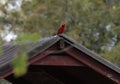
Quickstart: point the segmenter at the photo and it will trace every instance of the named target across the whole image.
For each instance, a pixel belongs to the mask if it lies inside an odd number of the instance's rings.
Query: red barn
[[[14,78],[11,65],[9,64],[16,55],[15,54],[19,51],[18,47],[20,46],[10,45],[4,48],[5,52],[4,51],[3,56],[0,57],[0,79],[4,79],[3,78],[13,83],[14,84],[120,84],[120,68],[112,64],[101,57],[90,51],[90,50],[79,44],[70,38],[62,34],[63,35],[59,35],[48,38],[42,39],[37,45],[31,46],[33,45],[29,45],[29,47],[34,47],[28,53],[29,60],[28,61],[29,65],[27,74],[26,74],[23,76],[18,78]]]

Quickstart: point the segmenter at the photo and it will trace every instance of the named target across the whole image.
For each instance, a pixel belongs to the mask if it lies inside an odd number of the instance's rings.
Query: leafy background
[[[0,43],[1,47],[0,50],[0,54],[2,54],[2,45],[6,43],[11,42],[14,44],[23,44],[25,43],[38,41],[40,38],[49,37],[55,35],[59,26],[63,21],[67,24],[67,28],[65,32],[65,34],[74,39],[91,50],[95,52],[106,59],[110,61],[119,67],[120,67],[120,52],[119,54],[120,46],[120,0],[0,0]],[[20,58],[23,63],[24,64],[19,63],[24,67],[26,67],[26,59],[27,59],[25,55],[21,53],[22,54],[19,55],[24,56]],[[19,65],[15,65],[16,61],[15,62],[14,60],[13,65],[14,66],[16,75],[22,74],[22,73],[17,70]],[[23,69],[23,73],[27,70]]]

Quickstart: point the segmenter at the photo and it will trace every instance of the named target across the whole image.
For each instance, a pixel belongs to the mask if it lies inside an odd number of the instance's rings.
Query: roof
[[[23,49],[23,45],[27,53],[27,50],[31,49],[33,46],[37,45],[37,43],[30,43],[26,44],[22,45],[24,44],[20,45],[14,45],[11,43],[7,43],[2,46],[3,50],[2,55],[0,57],[0,76],[2,76],[2,75],[11,70],[12,70],[11,63],[15,56],[16,58],[17,54],[18,53]],[[1,77],[0,78],[1,80]]]
[[[116,66],[107,60],[106,60],[100,56],[93,52],[88,49],[82,45],[78,43],[74,40],[67,36],[63,34],[59,35],[49,38],[47,38],[44,40],[45,39],[41,40],[42,44],[40,42],[40,45],[36,47],[29,52],[28,51],[28,56],[33,56],[31,57],[35,56],[40,53],[44,51],[46,50],[44,49],[46,49],[52,45],[56,43],[60,40],[64,40],[65,42],[69,44],[73,47],[74,47],[88,56],[89,56],[100,63],[113,70],[120,74],[120,68]]]
[[[73,47],[77,49],[81,52],[92,58],[105,66],[114,71],[118,73],[119,75],[120,73],[120,68],[114,65],[108,61],[99,56],[91,51],[80,44],[79,44],[75,41],[67,36],[63,34],[59,35],[58,35],[46,38],[41,39],[38,43],[34,44],[31,45],[31,44],[26,45],[26,50],[28,51],[26,51],[28,55],[29,59],[31,59],[40,53],[44,52],[47,49],[51,46],[58,42],[58,41],[62,40],[67,43]],[[19,51],[20,51],[21,47],[20,45],[10,45],[6,47],[5,47],[3,55],[0,58],[0,76],[1,76],[12,69],[10,64],[13,59],[13,57],[15,57]]]

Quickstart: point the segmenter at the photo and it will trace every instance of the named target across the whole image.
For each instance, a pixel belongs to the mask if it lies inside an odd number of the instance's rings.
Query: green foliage
[[[14,69],[13,72],[14,70],[14,75],[15,77],[19,77],[23,75],[27,72],[27,59],[28,59],[26,54],[23,52],[19,52],[21,53],[18,53],[16,57],[14,59],[12,63]]]
[[[120,6],[118,3],[120,3],[120,1],[118,0],[109,0],[111,1],[105,0],[91,0],[93,1],[87,0],[48,0],[50,1],[44,0],[33,0],[29,2],[24,1],[21,7],[22,7],[22,11],[24,15],[26,15],[27,18],[23,27],[24,32],[25,31],[34,32],[41,33],[41,36],[50,36],[55,34],[60,23],[62,22],[66,22],[67,26],[66,34],[75,39],[82,44],[88,48],[100,54],[101,53],[105,53],[110,50],[108,49],[116,46],[120,40],[120,34],[119,36],[120,27],[119,29],[120,25],[119,20],[120,20],[119,16],[120,12],[119,10]],[[32,30],[29,29],[33,28],[32,29]]]
[[[62,13],[61,9],[62,5],[63,1],[58,1],[60,0],[55,1],[49,0],[50,1],[36,0],[34,1],[27,3],[29,2],[23,2],[22,6],[24,15],[28,14],[27,15],[26,18],[27,16],[27,18],[24,25],[23,24],[24,31],[28,31],[29,29],[29,32],[35,32],[39,33],[43,32],[42,33],[41,35],[43,36],[47,36],[52,35],[57,32],[55,32],[55,31],[58,26],[60,23],[61,22],[60,19],[63,18],[61,14]],[[59,7],[60,5],[61,7]]]
[[[106,53],[101,53],[101,56],[110,61],[116,65],[120,67],[120,52],[119,54],[120,47],[120,43],[117,44],[119,45],[116,45],[112,50],[108,51],[104,52]]]
[[[28,32],[29,33],[20,33],[17,38],[17,39],[13,41],[15,45],[16,44],[23,44],[31,42],[36,42],[40,39],[40,35],[39,35],[36,33],[32,33],[32,34]]]
[[[5,33],[5,26],[7,26],[10,28],[8,32],[12,31],[13,32],[17,35],[17,39],[14,41],[14,44],[22,44],[26,43],[30,41],[35,41],[39,40],[40,37],[56,35],[57,30],[60,23],[64,22],[68,25],[67,26],[65,33],[72,38],[76,40],[91,50],[92,50],[98,53],[98,54],[102,54],[103,57],[113,62],[118,65],[120,65],[120,60],[119,53],[118,53],[120,49],[119,45],[120,39],[120,0],[71,0],[5,0],[8,1],[4,4],[0,3],[0,32]],[[21,55],[14,59],[21,59],[18,61],[14,61],[13,65],[14,65],[15,69],[15,73],[19,74],[19,70],[22,69],[23,73],[27,70],[22,68],[21,67],[26,67],[25,63],[25,61],[26,57],[22,57],[22,53]],[[13,9],[9,9],[8,6],[11,5],[15,5],[15,1],[22,1],[22,3],[19,8]],[[0,39],[3,42],[3,38],[0,33]],[[23,61],[23,64],[20,63]],[[19,66],[18,64],[20,64],[20,67]],[[112,51],[109,50],[111,49]]]
[[[114,28],[118,28],[118,30],[117,31],[119,30],[119,26],[114,25],[115,22],[119,22],[119,6],[118,4],[114,4],[112,5],[106,1],[100,0],[101,1],[93,0],[92,1],[86,0],[55,0],[57,1],[51,0],[48,1],[44,0],[34,0],[26,1],[28,0],[23,0],[20,8],[22,9],[19,11],[12,10],[8,11],[7,12],[6,16],[10,16],[4,20],[13,26],[13,28],[11,28],[16,34],[23,33],[28,34],[27,32],[31,33],[29,34],[31,35],[35,33],[39,34],[41,37],[44,36],[50,36],[55,34],[59,25],[61,22],[65,22],[67,23],[67,27],[66,34],[67,34],[73,38],[74,38],[80,42],[88,48],[98,53],[104,52],[105,49],[104,48],[114,42],[117,43],[117,41],[114,41],[113,38],[116,38],[116,35],[119,36],[119,34]],[[4,5],[5,6],[13,2],[9,2]],[[106,27],[107,27],[110,26],[109,31],[108,30]],[[20,37],[21,39],[21,35],[19,35],[18,38]],[[116,1],[113,1],[113,3],[116,3]],[[12,24],[11,22],[12,20]]]

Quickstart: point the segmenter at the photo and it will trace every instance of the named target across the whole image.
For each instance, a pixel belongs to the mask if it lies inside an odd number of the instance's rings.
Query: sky
[[[10,25],[6,25],[4,26],[4,30],[0,35],[4,38],[2,39],[8,42],[17,38],[17,36],[14,32],[10,31],[11,26]],[[9,5],[5,8],[9,11],[10,10],[15,10],[20,11],[21,9],[22,0],[11,0],[12,3],[15,3],[13,4],[7,4]],[[4,4],[5,4],[7,0],[0,0],[1,3]]]
[[[15,32],[9,32],[5,37],[3,33],[2,35],[4,38],[2,39],[8,42],[12,41],[10,40],[15,40],[17,37],[18,36],[13,33]]]

